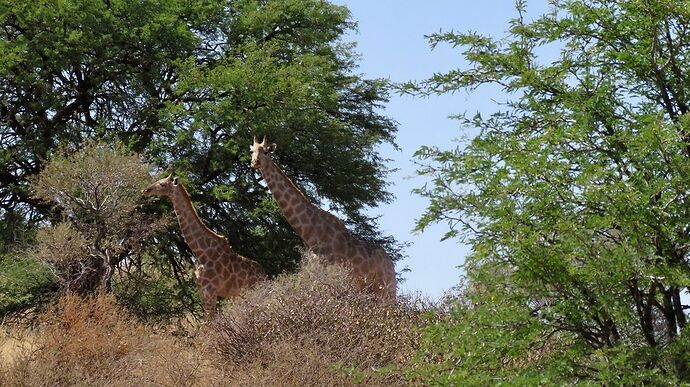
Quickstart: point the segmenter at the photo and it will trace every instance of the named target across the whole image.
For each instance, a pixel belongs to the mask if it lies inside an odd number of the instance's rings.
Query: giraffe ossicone
[[[263,269],[257,262],[242,256],[233,250],[224,236],[218,234],[209,229],[202,221],[195,210],[188,193],[176,176],[170,175],[148,186],[142,193],[148,196],[166,196],[171,200],[185,241],[197,259],[195,274],[197,284],[199,288],[202,302],[207,318],[211,319],[215,314],[217,297],[229,298],[239,295],[244,289],[252,287],[267,278]]]
[[[253,144],[250,148],[252,155],[251,164],[252,168],[259,169],[268,187],[287,221],[300,237],[308,249],[329,263],[343,264],[350,269],[351,276],[358,287],[372,291],[384,300],[395,301],[397,286],[396,274],[393,261],[383,249],[377,246],[372,246],[354,236],[340,219],[312,203],[272,160],[271,154],[275,149],[275,144],[269,144],[265,136],[260,144],[254,137]]]

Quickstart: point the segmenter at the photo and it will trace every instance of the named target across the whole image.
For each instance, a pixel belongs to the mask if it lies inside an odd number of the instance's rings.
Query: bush
[[[12,254],[0,255],[0,316],[6,316],[11,313],[20,312],[32,307],[43,305],[50,297],[56,289],[56,279],[46,267],[32,259]]]
[[[198,289],[191,273],[183,277],[181,281],[176,280],[173,275],[162,266],[149,263],[144,263],[140,266],[144,269],[139,273],[133,273],[116,277],[114,283],[114,293],[123,306],[139,320],[148,324],[166,325],[183,320],[189,317],[196,321],[201,312]]]
[[[479,386],[503,384],[524,386],[541,385],[654,385],[687,385],[678,375],[687,377],[690,366],[690,330],[681,331],[677,340],[671,345],[652,349],[638,344],[633,346],[621,345],[592,349],[573,332],[557,331],[537,315],[525,296],[516,289],[497,287],[479,290],[470,288],[451,301],[450,310],[440,314],[440,318],[424,327],[415,359],[405,367],[408,377],[421,385],[450,385]]]
[[[370,295],[353,288],[344,269],[334,265],[324,265],[314,256],[306,256],[299,273],[280,277],[249,292],[228,306],[213,324],[211,346],[232,369],[253,370],[245,373],[250,379],[236,381],[240,384],[285,385],[339,385],[359,383],[372,384],[407,384],[397,366],[408,362],[414,354],[419,338],[419,327],[425,323],[419,307],[409,300],[394,304],[382,304]]]
[[[76,151],[65,150],[51,157],[39,174],[30,180],[33,198],[54,204],[64,220],[40,229],[37,235],[36,258],[52,266],[60,279],[59,283],[62,290],[84,294],[91,294],[101,290],[108,292],[112,291],[112,278],[118,270],[139,262],[141,249],[149,239],[165,226],[167,219],[157,219],[144,213],[140,204],[142,198],[141,191],[150,181],[149,166],[141,161],[141,156],[128,151],[124,146],[87,141]]]

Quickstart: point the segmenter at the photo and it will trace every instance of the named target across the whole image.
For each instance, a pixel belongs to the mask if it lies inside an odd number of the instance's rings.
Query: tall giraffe
[[[239,295],[243,289],[251,287],[266,278],[264,271],[258,263],[234,252],[225,237],[212,231],[202,222],[192,204],[189,195],[183,185],[171,175],[150,185],[142,192],[147,195],[167,196],[172,202],[185,241],[197,259],[196,270],[196,282],[199,287],[202,303],[208,319],[212,319],[215,314],[217,298],[221,297],[228,298]]]
[[[313,204],[273,161],[270,155],[275,145],[268,146],[265,136],[262,143],[258,143],[254,137],[251,164],[252,168],[259,169],[287,221],[310,250],[330,263],[338,263],[348,265],[356,284],[359,288],[371,290],[385,300],[395,300],[397,283],[394,265],[390,257],[379,247],[373,247],[352,235],[341,220]]]

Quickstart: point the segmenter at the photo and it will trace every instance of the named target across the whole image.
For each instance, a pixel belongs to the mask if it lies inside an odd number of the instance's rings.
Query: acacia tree
[[[572,0],[552,3],[552,11],[530,22],[524,21],[525,2],[517,1],[518,14],[504,39],[470,33],[438,33],[429,37],[432,44],[449,43],[462,49],[469,66],[401,86],[403,91],[417,94],[444,93],[491,84],[501,87],[506,99],[491,116],[460,116],[465,127],[479,129],[478,135],[450,151],[426,146],[417,153],[427,164],[419,172],[434,179],[431,184],[417,191],[431,202],[418,224],[419,230],[434,222],[448,222],[448,238],[459,238],[474,247],[464,266],[468,275],[467,300],[446,322],[431,330],[426,348],[431,356],[445,350],[456,355],[450,361],[424,368],[426,373],[444,383],[455,376],[483,382],[499,379],[527,378],[532,383],[542,379],[594,380],[605,384],[688,381],[687,300],[682,296],[690,284],[690,100],[690,81],[685,70],[690,66],[690,3],[686,1]],[[559,53],[554,60],[543,60],[538,53],[546,46]],[[455,367],[457,372],[448,374],[448,367]]]
[[[203,203],[198,208],[210,227],[228,236],[231,242],[241,253],[257,259],[272,275],[293,268],[300,256],[295,247],[302,244],[282,216],[258,173],[249,167],[251,138],[266,136],[279,147],[274,157],[284,170],[314,201],[329,204],[332,210],[339,212],[356,233],[365,238],[386,244],[389,251],[398,256],[392,239],[381,236],[376,230],[375,221],[363,214],[362,209],[391,199],[385,190],[385,177],[388,172],[374,148],[379,141],[392,141],[395,128],[393,121],[377,113],[377,107],[387,99],[384,81],[362,79],[352,73],[356,67],[352,46],[339,40],[345,30],[352,27],[347,9],[319,1],[290,0],[265,2],[249,1],[231,2],[234,11],[218,26],[215,50],[204,54],[204,63],[187,63],[176,89],[179,100],[165,111],[166,126],[156,134],[151,152],[162,166],[172,162],[187,178],[193,201]]]
[[[128,152],[120,146],[114,147],[90,142],[77,152],[55,155],[32,182],[31,187],[35,197],[56,206],[63,220],[55,225],[38,229],[36,257],[49,265],[55,270],[62,289],[84,293],[92,293],[99,290],[108,292],[112,291],[112,280],[117,269],[140,264],[142,248],[150,237],[163,228],[166,221],[146,214],[142,211],[140,191],[150,182],[149,166],[141,162],[140,156]]]
[[[175,62],[192,54],[198,39],[191,27],[196,25],[194,10],[186,8],[174,1],[42,1],[30,3],[21,1],[5,0],[0,7],[0,50],[3,58],[0,65],[0,217],[18,224],[24,221],[32,224],[48,214],[47,207],[31,197],[27,179],[41,171],[41,162],[61,145],[79,146],[85,138],[107,138],[118,137],[138,151],[145,148],[157,124],[157,109],[172,95],[171,88],[176,79]]]
[[[361,209],[389,200],[384,180],[387,173],[374,146],[382,141],[392,142],[395,124],[375,109],[388,98],[382,81],[364,79],[354,73],[356,66],[353,47],[340,41],[343,32],[353,27],[347,9],[318,0],[261,1],[257,0],[191,1],[173,0],[81,0],[24,2],[17,0],[5,0],[0,7],[0,217],[2,244],[11,243],[18,237],[10,231],[34,226],[42,220],[57,221],[55,213],[30,195],[28,181],[41,170],[41,162],[60,145],[78,147],[84,139],[95,138],[107,142],[120,141],[132,150],[145,155],[161,169],[173,164],[185,180],[202,218],[212,229],[225,235],[240,253],[260,260],[271,274],[295,267],[300,242],[278,211],[259,175],[250,169],[248,147],[253,136],[266,135],[279,145],[278,161],[288,174],[315,200],[330,204],[359,233],[370,239],[385,239],[377,232],[375,221],[366,217]],[[161,253],[177,268],[192,256],[178,233],[169,242],[161,245]]]

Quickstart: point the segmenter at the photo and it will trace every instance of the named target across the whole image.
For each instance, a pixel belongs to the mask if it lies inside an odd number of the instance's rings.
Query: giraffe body
[[[252,167],[260,170],[263,177],[287,221],[310,250],[330,263],[337,263],[347,266],[355,283],[359,288],[371,290],[383,299],[391,301],[395,300],[397,281],[393,262],[381,247],[374,247],[352,235],[343,222],[335,216],[313,204],[299,189],[275,164],[270,156],[270,149],[264,137],[263,143],[258,143],[255,138],[252,148]]]
[[[145,195],[167,196],[171,200],[185,241],[197,259],[195,275],[203,306],[208,318],[213,318],[218,297],[229,298],[239,295],[244,289],[252,287],[257,283],[266,279],[266,274],[258,263],[235,252],[231,247],[225,237],[214,232],[204,225],[193,206],[185,188],[177,179],[171,175],[152,184],[143,191]]]

